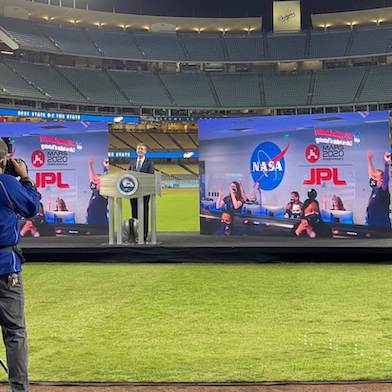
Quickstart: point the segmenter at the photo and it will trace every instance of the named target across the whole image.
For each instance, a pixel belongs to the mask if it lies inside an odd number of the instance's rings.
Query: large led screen
[[[389,112],[357,112],[353,113],[319,114],[294,116],[228,118],[220,119],[204,119],[199,122],[200,153],[201,233],[221,235],[269,235],[311,238],[330,237],[344,237],[365,238],[390,236],[390,196],[389,192],[390,158]]]

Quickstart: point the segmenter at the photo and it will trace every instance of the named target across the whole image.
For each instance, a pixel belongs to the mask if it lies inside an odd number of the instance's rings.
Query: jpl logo
[[[271,142],[263,142],[257,146],[252,155],[250,162],[250,169],[254,181],[259,183],[259,188],[263,190],[272,190],[278,187],[283,179],[285,171],[285,161],[284,156],[288,149],[288,145],[282,152],[277,145]]]
[[[305,185],[320,185],[326,182],[331,182],[335,185],[339,186],[343,186],[348,185],[346,181],[339,178],[338,168],[319,167],[319,168],[310,168],[310,174],[309,178],[304,180],[303,183]]]

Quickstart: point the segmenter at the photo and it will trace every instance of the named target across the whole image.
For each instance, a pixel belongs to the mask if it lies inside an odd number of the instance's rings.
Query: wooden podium
[[[144,216],[144,196],[151,195],[151,234],[152,244],[157,244],[156,225],[156,195],[161,195],[161,173],[157,172],[154,174],[132,171],[124,171],[117,173],[104,175],[100,177],[100,195],[108,197],[109,217],[108,216],[109,226],[109,244],[114,244],[114,215],[115,203],[117,208],[116,218],[117,217],[116,231],[117,233],[117,244],[123,244],[122,231],[123,218],[122,205],[122,199],[130,199],[137,198],[138,210],[138,236],[137,240],[138,244],[144,244],[144,220],[149,218]]]

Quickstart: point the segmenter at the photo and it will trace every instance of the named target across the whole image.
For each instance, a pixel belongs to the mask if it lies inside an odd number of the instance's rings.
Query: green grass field
[[[199,190],[194,188],[190,189],[162,189],[162,197],[157,197],[157,231],[170,232],[186,232],[199,231],[200,224],[199,221]],[[123,200],[123,217],[130,217],[130,204],[128,200]]]
[[[391,356],[392,348],[391,265],[297,264],[257,265],[188,265],[66,264],[27,264],[25,270],[26,311],[30,344],[31,380],[138,381],[214,381],[392,379]]]

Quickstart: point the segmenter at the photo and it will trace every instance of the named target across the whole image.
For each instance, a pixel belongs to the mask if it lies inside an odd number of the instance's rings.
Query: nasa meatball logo
[[[308,162],[312,163],[316,163],[319,160],[321,155],[319,147],[313,144],[309,144],[311,145],[308,145],[305,151],[305,156]]]
[[[121,176],[118,181],[117,184],[117,188],[118,190],[122,195],[129,196],[133,195],[137,190],[138,188],[138,183],[137,179],[133,176],[128,174],[124,174],[126,175]]]
[[[252,177],[254,181],[259,183],[259,189],[268,191],[277,188],[283,180],[285,172],[285,161],[284,157],[287,152],[289,145],[283,151],[275,144],[271,142],[263,142],[257,146],[252,155],[250,162],[250,168]]]
[[[32,163],[34,167],[38,168],[42,167],[45,163],[45,155],[42,150],[37,150],[33,152],[31,156],[31,163]]]

